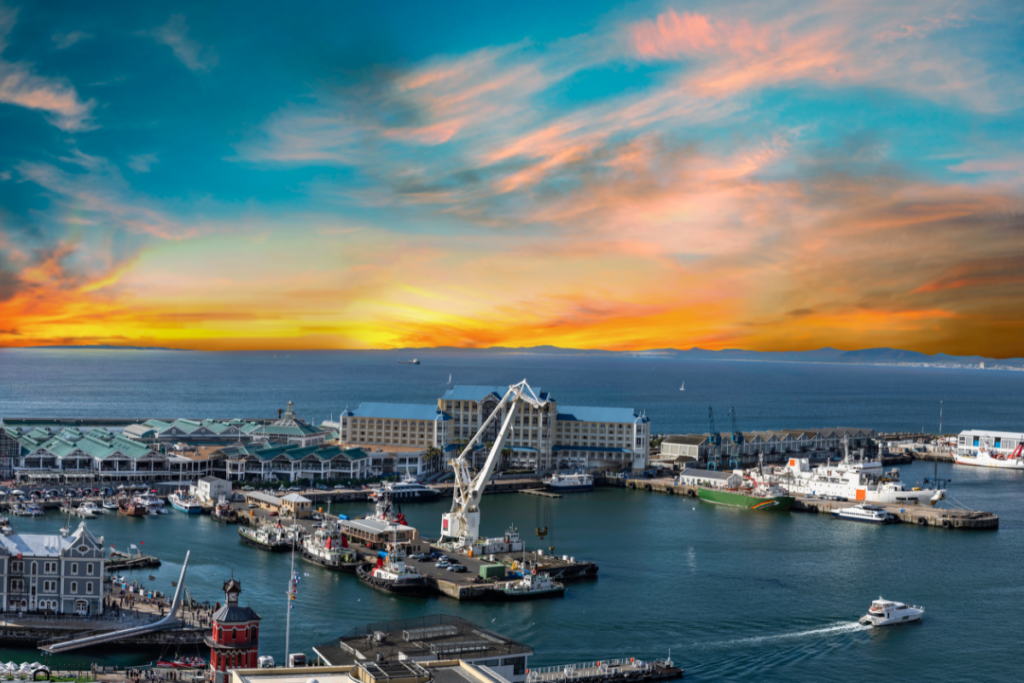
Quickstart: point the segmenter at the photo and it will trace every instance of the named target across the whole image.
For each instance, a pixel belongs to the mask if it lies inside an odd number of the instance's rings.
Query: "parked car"
[[[451,564],[447,569],[447,571],[458,573],[464,572],[468,571],[466,567],[460,564]]]
[[[442,560],[437,562],[434,566],[437,568],[441,568],[446,569],[451,566],[450,563],[444,560]]]

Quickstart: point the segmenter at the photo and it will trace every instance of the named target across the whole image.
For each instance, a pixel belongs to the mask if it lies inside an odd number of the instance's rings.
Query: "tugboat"
[[[329,528],[325,526],[304,539],[301,546],[302,550],[302,558],[311,563],[333,570],[354,573],[360,565],[355,552],[348,547],[347,541],[333,525]]]
[[[877,600],[873,601],[868,613],[860,619],[858,623],[874,626],[886,626],[917,621],[923,618],[925,608],[916,606],[909,606],[904,603],[887,600],[881,597]]]
[[[525,573],[522,579],[508,583],[498,591],[504,600],[512,601],[556,597],[563,597],[565,590],[565,585],[554,581],[545,573],[539,573],[535,568]]]
[[[430,588],[426,578],[417,571],[405,564],[406,554],[402,545],[397,543],[389,543],[385,557],[378,557],[376,565],[368,562],[360,564],[356,571],[357,575],[362,581],[379,590],[393,594],[413,596],[425,596]]]
[[[272,552],[285,552],[291,549],[293,542],[292,538],[279,522],[276,526],[262,526],[254,529],[248,526],[240,526],[238,532],[242,541],[249,545]]]
[[[212,513],[212,518],[219,522],[231,524],[238,522],[238,517],[236,511],[232,509],[226,498],[222,496],[218,501]]]

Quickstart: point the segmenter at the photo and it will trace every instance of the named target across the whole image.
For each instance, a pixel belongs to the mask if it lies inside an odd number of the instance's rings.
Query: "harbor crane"
[[[710,427],[709,438],[709,443],[711,450],[708,461],[708,469],[715,470],[720,466],[720,455],[719,451],[722,441],[721,434],[717,431],[715,427],[712,407],[710,405],[708,414]]]
[[[736,416],[735,409],[732,405],[730,408],[731,426],[732,428],[729,466],[734,469],[742,467],[741,460],[741,453],[744,440],[742,433],[738,431],[736,423]]]
[[[451,511],[442,515],[441,538],[459,539],[461,547],[470,547],[479,537],[480,511],[479,506],[483,491],[497,464],[517,414],[524,403],[539,410],[545,408],[548,401],[539,399],[525,379],[519,383],[511,385],[501,400],[457,458],[449,462],[453,469],[455,478],[454,493]],[[473,477],[470,466],[470,456],[476,444],[483,443],[483,436],[494,421],[499,418],[503,408],[506,412],[501,428],[491,447],[483,467]]]

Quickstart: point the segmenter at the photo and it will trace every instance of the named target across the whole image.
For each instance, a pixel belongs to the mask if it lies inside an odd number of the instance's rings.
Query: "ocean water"
[[[399,598],[375,592],[350,575],[332,573],[295,559],[302,578],[292,619],[291,650],[312,654],[311,647],[371,621],[443,612],[460,615],[533,646],[535,666],[625,656],[654,657],[671,653],[692,681],[862,681],[887,679],[1009,682],[1019,680],[1018,645],[1024,590],[1019,574],[1024,558],[1024,476],[939,464],[939,475],[952,477],[951,496],[964,506],[996,512],[1002,521],[997,532],[960,532],[904,526],[872,527],[809,514],[756,514],[665,495],[606,489],[551,500],[517,495],[486,496],[482,504],[484,532],[495,534],[516,523],[532,543],[599,563],[599,579],[571,585],[564,599],[520,604],[461,604],[446,598]],[[319,420],[361,400],[424,401],[436,398],[451,372],[455,383],[497,384],[526,379],[551,391],[563,403],[631,406],[647,410],[657,431],[703,431],[708,403],[725,412],[735,404],[742,428],[860,425],[883,429],[938,429],[938,400],[945,400],[945,428],[1022,428],[1024,374],[911,368],[735,363],[685,363],[660,359],[421,353],[422,366],[398,366],[396,354],[193,354],[121,352],[0,352],[0,415],[44,415],[246,417],[271,415],[290,398],[302,415]],[[89,523],[117,549],[139,542],[165,562],[159,570],[137,573],[148,585],[170,592],[186,550],[192,551],[187,583],[197,599],[219,600],[221,584],[232,574],[243,582],[243,599],[262,615],[261,652],[283,657],[289,556],[261,552],[238,543],[236,528],[178,513],[142,520],[114,517]],[[878,595],[926,606],[924,622],[890,629],[864,629],[855,622]],[[434,536],[447,501],[405,507],[410,522]],[[61,662],[139,663],[161,654],[113,652],[68,654]],[[38,519],[16,519],[19,532],[54,532],[62,522],[57,514]],[[903,480],[914,484],[934,472],[931,463],[902,466]],[[38,653],[0,650],[0,660],[40,659]],[[346,504],[333,510],[356,515],[369,509],[365,504]],[[552,532],[542,543],[533,536],[535,526],[548,526]]]
[[[939,431],[939,401],[943,402],[943,430],[947,432],[967,428],[1024,429],[1024,372],[882,366],[678,360],[670,357],[566,355],[417,351],[422,365],[398,365],[408,352],[290,352],[214,353],[98,350],[32,350],[0,349],[0,416],[220,418],[273,416],[292,399],[300,416],[317,423],[363,401],[434,403],[444,393],[450,375],[453,384],[506,385],[523,379],[550,392],[563,405],[628,406],[648,413],[655,433],[707,432],[709,406],[714,408],[718,430],[726,433],[729,408],[735,406],[740,430],[858,426],[887,430]]]

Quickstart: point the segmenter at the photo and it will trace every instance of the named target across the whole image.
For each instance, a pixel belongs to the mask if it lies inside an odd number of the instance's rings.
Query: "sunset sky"
[[[930,0],[699,2],[149,2],[0,2],[0,346],[71,344],[148,345],[212,350],[552,345],[604,349],[690,348],[776,350],[879,347],[1000,357],[1024,355],[1024,3]]]

